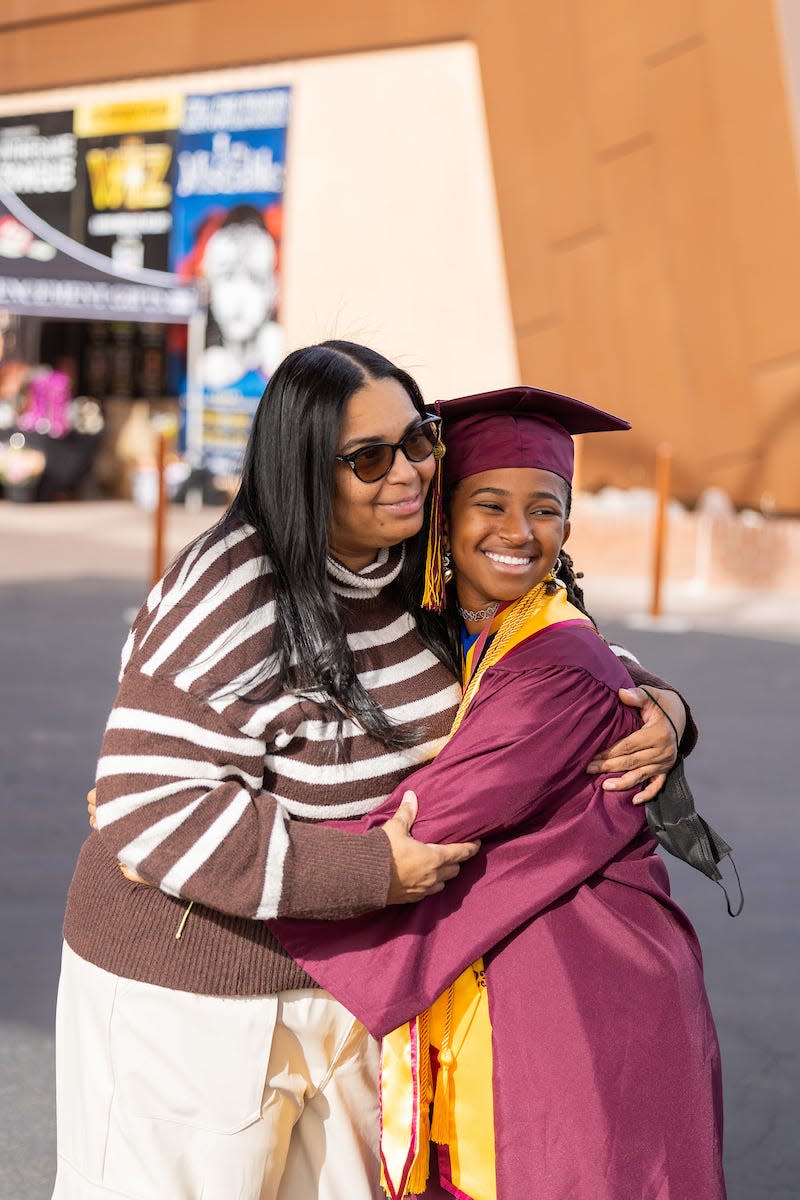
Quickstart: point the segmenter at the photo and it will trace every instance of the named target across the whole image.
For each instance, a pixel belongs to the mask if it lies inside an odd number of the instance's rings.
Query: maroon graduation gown
[[[622,664],[590,628],[573,623],[543,629],[489,668],[462,725],[434,761],[411,776],[361,827],[378,825],[394,812],[406,787],[417,791],[420,812],[412,833],[420,841],[484,840],[480,852],[441,893],[415,905],[397,906],[346,922],[277,921],[270,926],[293,957],[378,1037],[424,1010],[480,954],[486,961],[492,1025],[498,1200],[723,1200],[725,1191],[721,1162],[721,1086],[718,1044],[703,982],[700,950],[693,928],[669,896],[669,877],[630,793],[608,793],[584,769],[594,754],[637,727],[638,719],[615,695],[631,682]]]

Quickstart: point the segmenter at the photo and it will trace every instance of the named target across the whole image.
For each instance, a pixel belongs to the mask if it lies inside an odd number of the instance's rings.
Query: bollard
[[[658,446],[656,450],[655,477],[655,485],[657,504],[654,538],[652,566],[652,583],[650,616],[654,619],[661,618],[661,592],[666,542],[667,508],[670,496],[672,455],[672,447],[665,443]]]
[[[165,532],[167,499],[165,478],[167,447],[167,436],[163,429],[155,430],[156,446],[157,501],[154,511],[152,570],[151,586],[155,584],[162,576],[165,564]]]

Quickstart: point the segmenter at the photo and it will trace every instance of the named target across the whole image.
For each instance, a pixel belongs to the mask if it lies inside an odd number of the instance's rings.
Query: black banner
[[[82,213],[73,206],[77,181],[78,143],[73,131],[73,111],[0,117],[0,177],[7,187],[21,198],[31,210],[53,227],[73,237],[82,235]]]

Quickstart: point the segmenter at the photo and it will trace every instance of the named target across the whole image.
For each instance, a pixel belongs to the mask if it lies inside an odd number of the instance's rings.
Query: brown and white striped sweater
[[[356,575],[331,560],[330,575],[361,682],[395,722],[414,736],[412,748],[393,752],[350,722],[345,725],[343,748],[336,754],[335,733],[319,693],[285,694],[264,703],[263,684],[271,653],[274,615],[270,567],[254,531],[245,525],[223,536],[215,529],[181,555],[143,605],[124,649],[119,692],[106,729],[97,774],[97,827],[82,849],[68,898],[64,937],[76,953],[114,974],[193,992],[228,995],[262,994],[311,984],[270,934],[264,920],[273,916],[340,918],[385,905],[390,875],[389,842],[380,829],[362,837],[315,823],[320,819],[357,817],[373,809],[419,764],[433,757],[447,734],[461,693],[451,674],[423,644],[393,585],[402,564],[400,551],[382,552],[375,564]],[[130,885],[118,871],[118,858],[158,888]],[[175,936],[189,900],[195,901],[180,939]],[[256,581],[266,584],[254,608]]]

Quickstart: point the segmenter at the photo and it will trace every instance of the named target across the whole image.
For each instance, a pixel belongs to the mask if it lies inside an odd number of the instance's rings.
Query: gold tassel
[[[438,1054],[439,1069],[437,1076],[430,1135],[431,1140],[439,1144],[448,1145],[450,1137],[450,1113],[451,1107],[450,1080],[451,1068],[454,1062],[454,1056],[451,1046],[455,986],[451,984],[448,990],[446,1014],[441,1047]]]
[[[433,451],[436,462],[435,474],[431,485],[432,495],[425,568],[422,607],[440,613],[445,605],[445,586],[444,582],[443,545],[444,522],[443,517],[443,499],[442,462],[445,452],[444,444],[440,439],[435,446]]]
[[[420,1121],[417,1151],[406,1186],[406,1195],[420,1195],[426,1190],[430,1169],[430,1109],[433,1093],[430,1059],[429,1014],[426,1009],[418,1018]]]

